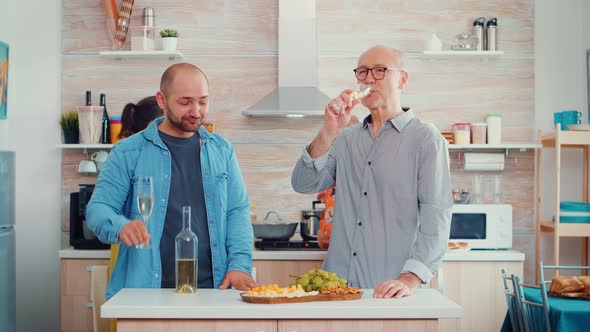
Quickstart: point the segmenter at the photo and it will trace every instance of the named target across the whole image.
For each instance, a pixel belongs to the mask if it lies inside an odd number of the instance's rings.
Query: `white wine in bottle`
[[[198,260],[194,259],[176,259],[176,275],[177,273],[176,288],[178,293],[196,293],[196,284]]]
[[[175,237],[176,279],[176,290],[178,293],[189,294],[195,293],[197,290],[198,254],[198,240],[196,235],[191,230],[191,211],[190,206],[182,206],[183,216],[183,224],[181,232]]]

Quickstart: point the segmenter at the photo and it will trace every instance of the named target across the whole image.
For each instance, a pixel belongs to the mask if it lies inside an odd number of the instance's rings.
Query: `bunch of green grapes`
[[[291,276],[296,279],[289,285],[292,286],[297,285],[301,285],[305,291],[309,292],[312,291],[321,291],[326,288],[329,288],[339,286],[346,286],[347,280],[343,278],[339,278],[336,273],[332,272],[325,271],[320,269],[314,268],[299,276]]]

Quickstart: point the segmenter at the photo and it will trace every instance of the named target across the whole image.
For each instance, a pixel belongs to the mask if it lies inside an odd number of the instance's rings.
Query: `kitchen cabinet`
[[[536,260],[535,269],[540,268],[541,254],[541,237],[543,232],[553,232],[554,261],[552,265],[559,266],[560,254],[559,246],[562,237],[583,237],[581,253],[581,266],[586,266],[590,265],[588,254],[588,240],[590,237],[590,223],[568,223],[560,222],[561,182],[561,151],[565,148],[574,148],[581,149],[583,153],[582,178],[581,182],[582,188],[582,202],[590,202],[588,180],[589,168],[590,131],[562,131],[559,123],[554,132],[543,135],[542,132],[539,132],[539,141],[544,147],[537,152],[537,207],[543,206],[542,197],[542,183],[541,179],[545,176],[542,171],[542,153],[549,148],[554,148],[555,172],[554,178],[555,182],[555,199],[552,203],[554,204],[554,221],[543,219],[541,212],[537,211],[536,254]],[[540,273],[536,273],[536,283],[540,282]]]
[[[99,265],[108,266],[108,259],[61,259],[61,266],[60,276],[61,282],[61,332],[90,332],[93,330],[92,319],[92,304],[90,298],[90,288],[91,278],[90,267],[94,265]]]
[[[444,294],[463,308],[463,317],[456,319],[441,319],[439,323],[439,332],[500,331],[507,310],[507,306],[500,275],[502,267],[511,273],[523,275],[523,261],[444,261],[443,265],[444,277]],[[434,282],[433,287],[438,287]]]
[[[438,332],[499,331],[507,309],[500,273],[501,268],[506,268],[508,272],[523,275],[524,254],[510,250],[487,251],[483,250],[472,250],[465,252],[452,252],[445,255],[442,266],[442,286],[434,279],[430,287],[442,290],[444,294],[463,308],[463,315],[459,318],[439,318]],[[91,331],[91,309],[86,307],[90,297],[90,273],[86,271],[86,266],[108,264],[108,250],[63,250],[59,252],[62,259],[62,331]],[[259,284],[275,283],[282,286],[287,285],[292,281],[291,275],[299,275],[313,268],[320,268],[326,253],[322,251],[262,251],[254,250],[253,265],[256,269],[256,277]],[[278,322],[278,332],[299,331],[303,332],[314,326],[322,326],[314,331],[342,330],[340,324],[346,320],[330,321],[314,320],[302,325],[296,321],[285,320]],[[204,331],[224,331],[227,323],[236,323],[240,330],[250,331],[250,325],[241,325],[239,320],[222,323],[218,322],[201,321]],[[82,326],[81,321],[87,322],[88,329],[64,329],[64,326]],[[267,326],[254,324],[251,331],[277,331],[273,329],[256,329],[256,326]],[[365,321],[371,328],[365,330],[373,330],[374,324],[386,324],[377,322]],[[73,272],[83,276],[71,282]],[[396,330],[395,323],[389,322],[394,325],[384,325],[389,330]],[[73,311],[74,299],[78,300],[76,309],[80,314]],[[65,294],[78,294],[76,298],[64,297]],[[414,326],[406,331],[422,331]],[[255,320],[247,320],[246,322],[264,322]],[[354,327],[356,323],[342,325]],[[63,317],[64,313],[75,317]],[[72,259],[79,258],[95,258],[93,259]]]

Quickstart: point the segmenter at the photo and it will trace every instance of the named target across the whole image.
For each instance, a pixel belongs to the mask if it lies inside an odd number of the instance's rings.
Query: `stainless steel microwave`
[[[454,204],[452,211],[452,215],[450,237],[449,242],[468,242],[471,249],[508,249],[512,248],[512,206],[505,204]]]

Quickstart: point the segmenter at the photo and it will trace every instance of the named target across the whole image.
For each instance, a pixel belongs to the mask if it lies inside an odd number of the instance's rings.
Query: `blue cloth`
[[[197,283],[197,288],[213,288],[213,280],[210,239],[209,234],[203,186],[200,153],[200,137],[198,133],[188,138],[175,137],[159,131],[160,137],[168,148],[170,152],[172,164],[170,192],[168,199],[168,204],[162,237],[160,243],[160,252],[162,267],[162,275],[161,288],[176,288],[176,266],[175,262],[176,252],[176,237],[182,229],[183,221],[182,206],[191,206],[191,220],[190,224],[191,230],[197,237],[198,256]]]
[[[588,320],[590,320],[590,301],[553,297],[548,297],[550,320],[552,331],[557,332],[581,332],[590,330]],[[524,288],[524,295],[527,300],[539,303],[542,303],[542,297],[539,289],[528,288]],[[508,313],[501,330],[503,332],[508,332],[512,331],[512,327],[510,321]],[[537,318],[542,320],[542,317]]]
[[[133,219],[140,219],[132,181],[139,176],[153,176],[155,201],[152,214],[147,225],[151,238],[150,249],[139,249],[121,244],[119,255],[107,289],[107,298],[111,297],[122,288],[161,288],[161,264],[159,248],[165,219],[170,189],[171,159],[170,152],[159,136],[157,126],[164,120],[160,118],[155,120],[143,131],[118,142],[113,148],[100,174],[90,202],[87,207],[87,216],[88,225],[101,241],[107,243],[121,243],[118,236],[121,228]],[[219,287],[227,271],[234,270],[251,273],[253,232],[250,220],[249,200],[236,157],[231,145],[219,135],[209,133],[202,126],[198,132],[202,140],[201,161],[212,257],[214,287]]]

